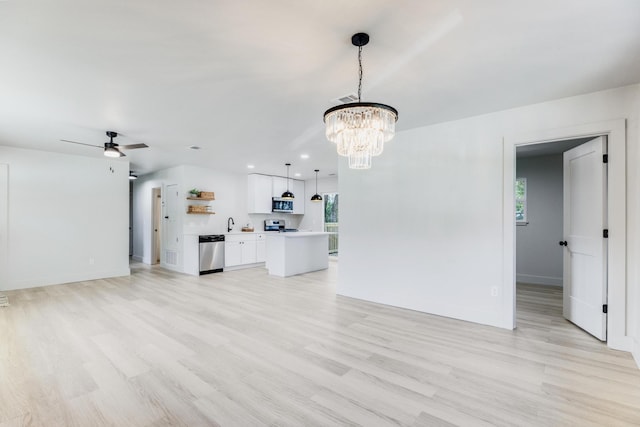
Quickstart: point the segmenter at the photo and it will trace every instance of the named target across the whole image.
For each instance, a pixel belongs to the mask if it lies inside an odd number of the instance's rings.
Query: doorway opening
[[[613,349],[631,351],[633,346],[633,341],[627,334],[627,310],[626,267],[627,263],[626,234],[626,119],[613,120],[531,132],[519,136],[505,137],[503,148],[503,243],[503,282],[501,298],[504,302],[502,326],[509,328],[516,328],[516,234],[515,201],[514,183],[516,178],[516,148],[521,146],[583,138],[593,138],[606,135],[608,143],[608,176],[605,184],[608,198],[605,211],[608,228],[608,236],[605,251],[607,259],[607,268],[604,274],[608,285],[606,294],[607,308],[607,346]]]
[[[152,265],[160,263],[162,250],[161,249],[162,235],[161,226],[162,222],[161,219],[162,211],[161,188],[157,187],[152,189],[152,222],[153,226],[151,263]]]
[[[526,316],[543,314],[557,318],[563,318],[565,277],[564,270],[564,256],[571,256],[570,248],[562,245],[567,233],[564,222],[564,200],[568,195],[565,190],[564,161],[565,152],[569,156],[572,150],[594,139],[590,137],[516,146],[515,212],[516,230],[516,310],[523,310]],[[564,317],[571,319],[570,313],[564,313]],[[606,280],[599,285],[606,287]],[[538,309],[543,313],[533,313]]]

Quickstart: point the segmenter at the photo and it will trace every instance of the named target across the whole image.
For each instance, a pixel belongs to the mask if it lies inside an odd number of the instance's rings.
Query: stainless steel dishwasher
[[[201,235],[199,238],[199,271],[200,275],[218,272],[222,272],[224,265],[224,249],[225,235]]]

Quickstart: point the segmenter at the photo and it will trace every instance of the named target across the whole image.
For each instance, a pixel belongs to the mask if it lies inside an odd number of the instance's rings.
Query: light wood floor
[[[0,426],[37,425],[116,426],[207,425],[238,426],[335,426],[566,425],[584,426],[640,425],[640,372],[628,354],[611,350],[561,318],[561,295],[553,288],[523,285],[518,288],[518,330],[510,331],[335,296],[336,262],[328,270],[285,279],[268,276],[263,268],[229,272],[195,278],[134,263],[133,276],[10,292],[11,307],[0,309]]]

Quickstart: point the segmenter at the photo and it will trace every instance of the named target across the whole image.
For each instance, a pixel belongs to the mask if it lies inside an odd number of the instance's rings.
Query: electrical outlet
[[[491,296],[495,296],[494,297],[498,296],[498,288],[497,286],[493,286],[492,288],[491,286]]]

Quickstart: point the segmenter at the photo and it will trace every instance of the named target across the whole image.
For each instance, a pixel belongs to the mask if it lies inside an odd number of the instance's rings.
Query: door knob
[[[559,244],[561,246],[567,246],[567,241],[560,241]]]

